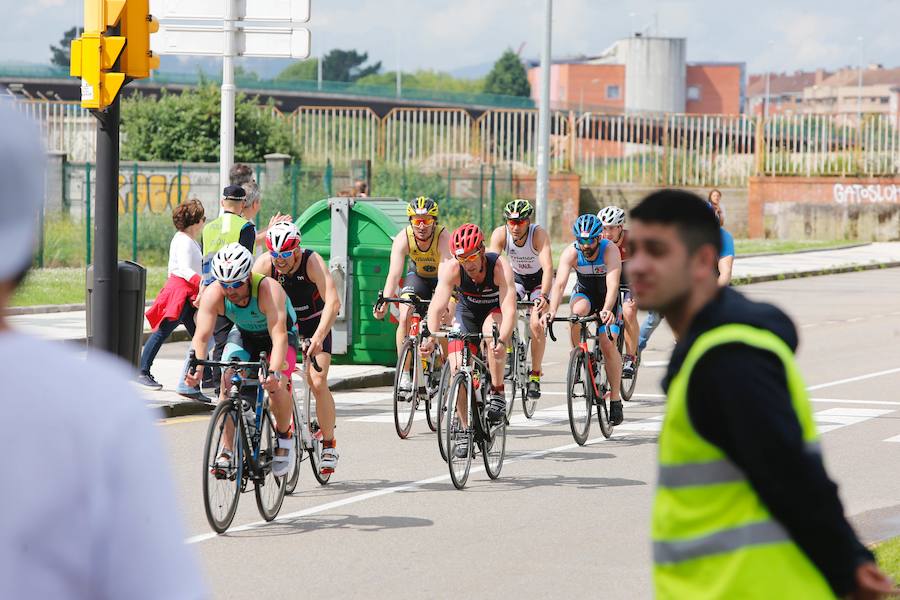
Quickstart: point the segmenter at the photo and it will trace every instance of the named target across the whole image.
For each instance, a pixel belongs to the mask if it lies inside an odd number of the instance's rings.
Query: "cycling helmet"
[[[625,224],[625,212],[621,208],[614,206],[607,206],[600,211],[597,215],[603,227],[604,226],[619,226]]]
[[[576,238],[596,238],[600,237],[602,230],[602,225],[595,215],[591,214],[585,214],[578,217],[578,218],[573,226],[573,231]]]
[[[296,226],[290,222],[279,222],[272,226],[268,231],[266,235],[266,246],[270,252],[286,252],[294,250],[299,247],[301,238],[300,233]]]
[[[467,255],[484,247],[484,236],[480,228],[474,224],[468,223],[461,226],[454,231],[451,237],[451,250],[454,256]]]
[[[227,283],[242,281],[249,277],[253,263],[253,258],[250,252],[245,247],[238,243],[231,243],[220,249],[214,256],[212,260],[212,271],[216,280]]]
[[[410,219],[415,216],[431,216],[436,219],[439,214],[438,204],[433,199],[424,196],[420,196],[408,203],[407,210],[407,215]]]
[[[534,211],[533,207],[529,201],[524,199],[516,199],[506,204],[504,211],[504,217],[507,219],[521,219],[530,218]]]

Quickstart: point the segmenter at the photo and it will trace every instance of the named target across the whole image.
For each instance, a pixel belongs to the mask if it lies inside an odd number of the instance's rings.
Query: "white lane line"
[[[867,400],[834,399],[822,398],[810,398],[811,402],[843,404],[856,404],[877,405],[900,406],[900,401],[889,401]]]
[[[394,416],[392,411],[383,413],[348,419],[343,419],[349,422],[378,423],[394,423]],[[425,413],[417,411],[413,419],[414,423],[425,419]]]
[[[833,408],[813,413],[819,433],[822,434],[844,427],[860,423],[883,415],[894,411],[891,410],[853,408]]]
[[[449,480],[451,475],[447,474],[433,477],[406,484],[381,488],[368,492],[315,506],[302,510],[277,516],[271,523],[276,523],[295,519],[319,513],[382,496],[405,491],[414,491],[426,485]],[[270,524],[264,521],[257,521],[248,524],[232,528],[225,534],[208,533],[196,535],[186,539],[184,543],[193,544],[220,537],[226,538],[231,533],[237,533],[263,527]],[[540,458],[551,454],[579,448],[578,444],[573,443],[544,450],[532,452],[518,457],[507,458],[503,464],[507,464]],[[585,447],[605,440],[603,436],[586,441]],[[484,470],[483,466],[473,466],[469,474],[479,473]]]
[[[900,368],[891,369],[858,376],[810,386],[806,387],[808,391],[815,390],[847,383],[863,380],[880,376],[900,372]]]
[[[857,318],[852,318],[845,321],[847,323],[853,323],[860,322],[864,320],[864,317],[855,317]]]
[[[889,442],[895,442],[900,443],[900,435],[899,435],[888,438],[882,441]]]
[[[350,393],[340,393],[334,394],[335,404],[345,406],[362,405],[389,400],[393,399],[393,393],[383,393],[348,392]]]

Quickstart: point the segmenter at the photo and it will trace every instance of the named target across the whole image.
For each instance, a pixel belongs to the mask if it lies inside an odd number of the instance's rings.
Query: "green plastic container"
[[[386,318],[380,321],[372,316],[372,306],[383,287],[389,268],[391,248],[394,236],[407,225],[406,202],[397,198],[356,198],[350,212],[348,239],[349,261],[352,266],[349,296],[352,304],[350,338],[346,354],[335,354],[332,361],[336,364],[377,364],[391,366],[396,365],[397,355],[395,341],[396,324]],[[329,200],[325,199],[314,204],[302,214],[296,223],[302,234],[302,246],[320,253],[328,265],[331,255],[331,215]]]

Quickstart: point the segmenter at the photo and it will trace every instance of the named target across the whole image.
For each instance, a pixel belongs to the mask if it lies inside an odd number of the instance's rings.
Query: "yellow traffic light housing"
[[[70,75],[82,78],[82,107],[91,109],[105,109],[114,101],[125,81],[125,73],[110,72],[126,44],[126,39],[121,36],[104,36],[97,32],[85,32],[80,39],[72,41],[71,52]]]
[[[150,76],[150,71],[159,68],[159,57],[155,56],[150,49],[150,34],[157,32],[159,28],[159,23],[149,12],[149,0],[127,0],[121,19],[121,33],[127,40],[127,44],[121,58],[120,70],[133,79],[146,78]]]

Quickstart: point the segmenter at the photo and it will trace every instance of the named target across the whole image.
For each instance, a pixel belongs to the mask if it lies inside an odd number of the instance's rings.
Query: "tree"
[[[456,78],[447,73],[429,70],[419,70],[413,73],[402,73],[402,88],[419,89],[452,92],[473,93],[481,93],[484,88],[484,79],[464,79]],[[356,82],[357,85],[394,86],[396,79],[396,71],[374,74],[359,78]]]
[[[217,85],[204,83],[194,89],[189,89],[179,94],[168,93],[164,88],[159,98],[137,95],[124,99],[122,110],[122,160],[141,160],[215,162],[219,160],[220,91]],[[266,153],[278,152],[299,157],[299,152],[287,121],[272,116],[271,111],[260,105],[258,97],[249,98],[240,92],[235,101],[235,162],[262,162]]]
[[[325,56],[322,63],[323,79],[329,81],[353,82],[363,77],[377,73],[381,68],[381,61],[367,66],[362,66],[368,61],[368,53],[359,53],[355,50],[345,50],[333,49]]]
[[[487,93],[527,97],[531,96],[531,89],[524,66],[515,52],[511,49],[507,49],[496,62],[486,78],[484,91]]]
[[[276,77],[276,81],[294,81],[317,80],[318,58],[311,58],[293,63],[281,71]]]
[[[239,65],[234,67],[234,76],[235,80],[246,81],[250,81],[254,82],[259,81],[259,76],[257,72],[244,69],[242,66]]]
[[[52,54],[51,63],[57,66],[69,68],[70,64],[70,43],[76,38],[78,31],[77,25],[65,31],[58,47],[51,44],[50,49]]]

